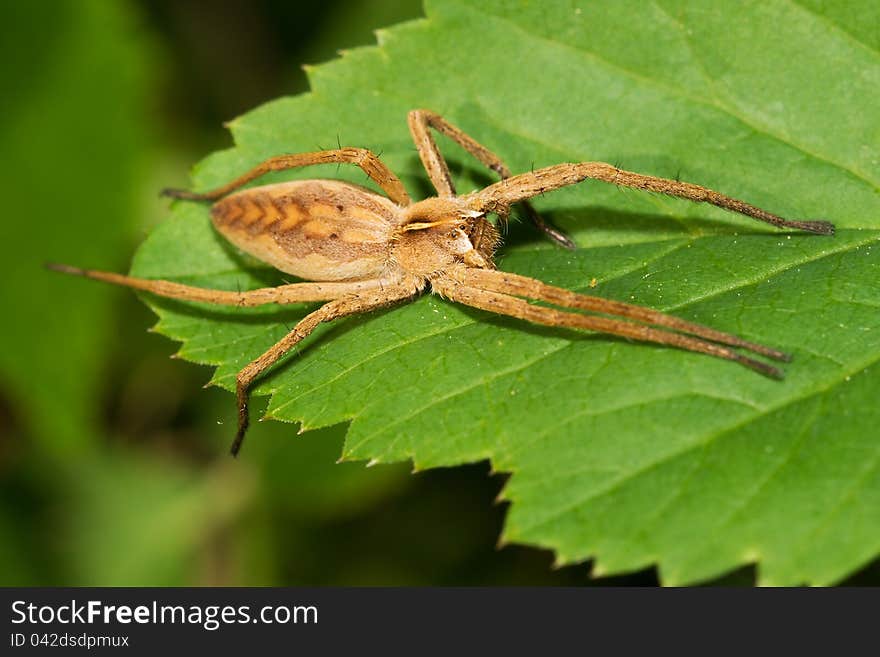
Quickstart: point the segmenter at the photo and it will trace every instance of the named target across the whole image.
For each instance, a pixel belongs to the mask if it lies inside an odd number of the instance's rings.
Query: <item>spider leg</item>
[[[274,303],[287,304],[302,302],[325,301],[338,298],[347,294],[355,294],[378,289],[390,283],[382,279],[342,282],[304,282],[238,292],[208,289],[162,280],[137,278],[111,272],[84,269],[47,262],[47,268],[56,271],[81,276],[143,291],[169,298],[233,306],[256,306]]]
[[[438,114],[424,109],[417,109],[408,113],[408,126],[424,167],[433,185],[441,197],[455,196],[456,192],[447,164],[429,130],[430,127],[450,138],[483,164],[496,173],[504,180],[511,176],[510,171],[498,156]],[[574,249],[575,245],[568,237],[541,217],[529,202],[523,202],[522,204],[530,220],[537,229],[565,248]],[[504,209],[497,213],[502,221],[506,221],[508,214]]]
[[[472,209],[483,212],[494,212],[496,207],[503,207],[543,193],[591,179],[681,198],[695,202],[704,202],[783,228],[791,228],[824,235],[834,235],[834,224],[819,220],[798,221],[785,219],[742,201],[694,184],[640,174],[623,170],[603,162],[583,162],[579,163],[563,163],[507,178],[469,196]]]
[[[348,147],[336,149],[279,156],[266,160],[249,171],[228,183],[211,191],[200,193],[174,189],[164,189],[162,195],[180,199],[193,200],[215,200],[239,188],[258,177],[273,171],[280,171],[307,166],[321,164],[345,163],[357,165],[397,204],[404,207],[410,205],[411,200],[399,178],[371,151],[361,148]]]
[[[305,316],[289,333],[260,356],[248,364],[236,376],[236,392],[238,407],[238,429],[230,450],[233,456],[238,454],[249,424],[249,413],[248,409],[249,387],[257,377],[276,362],[298,343],[310,335],[319,324],[346,316],[364,313],[414,297],[421,290],[421,285],[414,282],[375,290],[362,294],[352,294],[330,301],[317,310]]]
[[[715,342],[745,349],[772,359],[788,362],[792,357],[787,353],[745,340],[740,337],[645,307],[608,299],[580,294],[544,283],[536,279],[496,270],[467,269],[459,275],[461,280],[470,286],[496,292],[531,298],[560,306],[622,317],[661,326],[700,337]]]
[[[567,249],[573,250],[578,247],[567,235],[547,221],[540,215],[528,201],[519,202],[524,209],[530,220],[537,229],[561,246]]]
[[[666,330],[605,317],[578,314],[535,305],[509,295],[466,285],[447,279],[438,278],[432,281],[433,289],[449,299],[478,309],[522,319],[538,324],[596,331],[640,341],[676,347],[684,350],[701,353],[736,362],[771,378],[780,379],[784,376],[779,369],[715,343]]]

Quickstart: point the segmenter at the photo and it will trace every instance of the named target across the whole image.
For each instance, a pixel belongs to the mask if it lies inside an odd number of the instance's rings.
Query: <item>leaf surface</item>
[[[880,59],[875,38],[861,27],[873,10],[867,1],[829,15],[812,3],[781,1],[718,6],[686,1],[622,2],[611,11],[589,4],[441,1],[427,3],[427,18],[379,32],[379,47],[358,49],[309,71],[313,92],[267,104],[231,123],[236,147],[210,156],[196,171],[195,189],[220,185],[270,155],[348,144],[373,148],[419,197],[431,193],[405,127],[408,109],[432,107],[501,155],[515,172],[563,161],[603,160],[637,171],[698,182],[789,217],[831,219],[839,228],[835,238],[781,233],[713,208],[590,182],[536,199],[539,209],[573,235],[581,249],[569,253],[537,239],[525,224],[512,225],[499,267],[564,287],[651,306],[794,353],[784,382],[769,381],[732,363],[670,349],[534,326],[467,309],[427,296],[407,306],[322,327],[256,387],[256,394],[271,395],[267,416],[313,428],[351,420],[344,457],[385,462],[412,459],[418,469],[490,459],[494,469],[513,473],[503,496],[512,503],[502,539],[553,548],[561,565],[594,558],[595,574],[616,573],[658,564],[665,584],[692,583],[754,561],[763,584],[834,583],[880,552],[880,367],[880,111],[871,100],[880,86]],[[224,309],[152,299],[163,334],[182,342],[181,356],[216,367],[213,382],[232,389],[236,371],[284,335],[309,308]],[[281,276],[233,250],[211,230],[207,207],[180,202],[135,257],[133,273],[225,290],[280,283]],[[461,193],[486,184],[492,179],[448,141],[442,140]],[[364,183],[363,174],[343,168],[266,178],[333,177]]]

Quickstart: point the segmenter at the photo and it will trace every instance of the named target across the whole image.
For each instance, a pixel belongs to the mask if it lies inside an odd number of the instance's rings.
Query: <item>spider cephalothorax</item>
[[[410,206],[403,214],[403,224],[397,232],[394,258],[407,272],[431,278],[457,264],[484,269],[494,269],[493,255],[500,241],[499,233],[481,212],[469,209],[459,198],[432,198]]]
[[[166,195],[182,199],[216,201],[211,212],[215,228],[234,245],[281,270],[309,281],[242,292],[208,290],[168,281],[133,278],[119,274],[54,265],[55,269],[174,298],[241,306],[319,301],[328,302],[304,317],[286,336],[239,371],[236,382],[239,418],[232,454],[237,453],[248,425],[248,390],[253,381],[321,323],[412,299],[428,288],[451,301],[545,325],[591,330],[711,355],[741,364],[770,377],[782,378],[780,369],[738,351],[743,350],[783,362],[790,357],[781,351],[644,307],[571,292],[534,279],[494,269],[493,254],[500,240],[498,231],[485,217],[492,212],[505,222],[512,204],[520,202],[534,226],[561,245],[573,249],[573,242],[539,216],[526,199],[588,179],[709,203],[774,225],[830,235],[834,225],[824,221],[791,221],[698,185],[630,172],[602,162],[564,163],[514,176],[497,156],[438,115],[426,110],[413,110],[407,120],[424,166],[439,195],[413,204],[399,179],[371,152],[357,147],[273,157],[230,183],[206,193],[166,190]],[[465,196],[457,195],[446,164],[431,135],[430,127],[451,138],[502,178],[499,182]],[[309,180],[275,184],[234,192],[266,172],[326,163],[347,163],[359,166],[388,196],[383,196],[361,186],[333,180]]]

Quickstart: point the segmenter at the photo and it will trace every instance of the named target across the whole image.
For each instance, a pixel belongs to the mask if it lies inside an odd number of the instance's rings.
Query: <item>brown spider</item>
[[[647,308],[571,292],[531,278],[496,270],[492,256],[500,241],[499,232],[485,217],[492,212],[506,222],[512,205],[548,191],[592,179],[719,206],[774,225],[831,235],[835,227],[826,221],[790,221],[698,185],[629,172],[601,162],[565,163],[514,176],[496,155],[438,115],[425,109],[409,112],[408,124],[423,164],[439,196],[413,203],[399,180],[371,151],[355,147],[274,157],[218,189],[203,193],[166,189],[163,194],[179,199],[216,201],[211,210],[214,227],[234,245],[284,272],[311,281],[240,292],[209,290],[168,281],[140,279],[113,273],[50,264],[50,268],[178,299],[238,306],[324,301],[328,302],[306,316],[283,338],[237,374],[238,430],[230,451],[237,455],[249,423],[248,390],[253,381],[322,323],[412,299],[429,287],[437,294],[472,307],[541,324],[597,331],[642,341],[667,345],[734,361],[772,378],[782,378],[781,370],[735,351],[731,346],[785,362],[791,358],[783,352]],[[457,196],[447,165],[428,128],[444,133],[500,176],[501,181],[467,195]],[[304,180],[267,185],[230,193],[267,172],[328,163],[356,164],[387,194],[387,198],[358,185],[332,180]],[[571,240],[543,220],[528,203],[523,204],[532,222],[556,242],[572,249]],[[529,303],[526,298],[561,307],[622,318],[582,314]]]

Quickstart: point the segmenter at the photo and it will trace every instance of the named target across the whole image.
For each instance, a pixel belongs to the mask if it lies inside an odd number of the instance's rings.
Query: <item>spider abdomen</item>
[[[357,279],[376,276],[382,273],[388,262],[392,230],[398,222],[399,207],[386,198],[354,184],[327,180],[305,180],[256,187],[224,197],[212,207],[212,218],[215,228],[237,247],[284,272],[309,280],[324,281]]]

